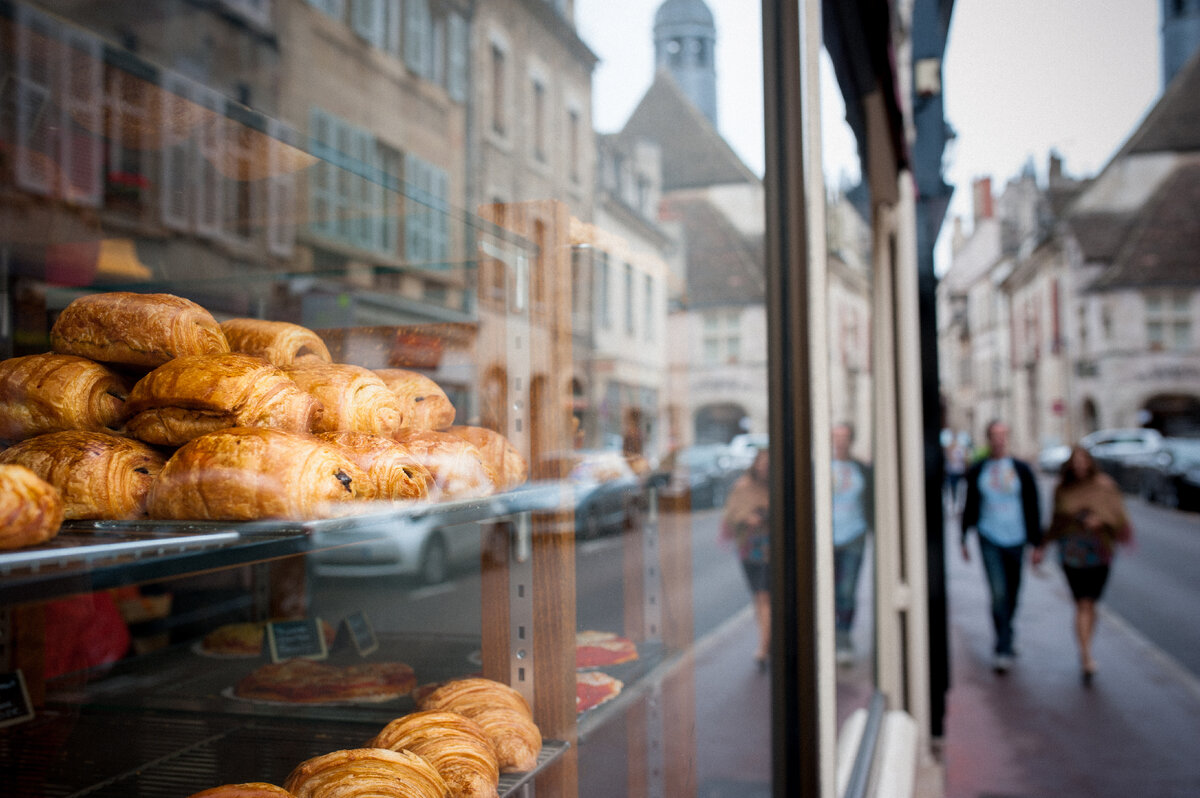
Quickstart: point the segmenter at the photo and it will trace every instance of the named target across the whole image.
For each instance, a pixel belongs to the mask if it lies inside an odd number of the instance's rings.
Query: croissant
[[[418,755],[407,751],[398,752],[377,748],[362,748],[340,750],[304,761],[293,770],[283,785],[297,798],[445,798],[449,793],[446,783],[430,763]]]
[[[19,440],[48,432],[70,429],[104,430],[118,428],[123,420],[129,387],[123,378],[99,363],[73,355],[47,353],[0,360],[0,440]]]
[[[499,489],[506,490],[524,483],[528,475],[528,466],[526,461],[505,435],[484,427],[457,425],[451,427],[446,431],[469,442],[479,450],[485,462],[497,476]]]
[[[441,430],[453,424],[456,411],[443,389],[431,379],[417,372],[403,369],[376,369],[375,373],[401,401],[402,427],[417,430],[429,429]]]
[[[511,707],[497,706],[469,715],[480,727],[492,742],[501,772],[519,772],[532,770],[536,767],[542,744],[542,738],[538,726],[529,718]]]
[[[329,516],[343,503],[374,496],[367,475],[338,449],[307,435],[257,427],[244,427],[223,430],[198,437],[181,447],[170,457],[149,493],[149,515],[155,519],[244,521],[270,518],[307,519]]]
[[[369,369],[347,364],[314,364],[308,363],[286,367],[285,371],[299,386],[320,401],[324,408],[324,414],[314,427],[313,432],[341,431],[346,430],[391,436],[401,429],[401,409],[399,401]]]
[[[293,794],[283,788],[267,783],[253,782],[251,783],[227,784],[207,789],[189,796],[189,798],[296,798]]]
[[[169,294],[143,294],[127,292],[114,292],[83,296],[73,301],[61,312],[50,333],[52,347],[56,352],[77,355],[103,362],[150,369],[182,355],[230,352],[229,346],[219,325],[207,310],[192,301]]]
[[[45,542],[56,535],[63,520],[63,510],[62,501],[56,489],[27,468],[19,465],[3,464],[0,468],[0,549],[13,549]]]
[[[470,717],[479,711],[498,706],[510,707],[532,720],[532,713],[528,703],[522,694],[505,683],[481,677],[471,677],[447,682],[423,697],[420,702],[420,709],[425,710],[451,710]]]
[[[438,772],[449,786],[451,798],[494,798],[498,797],[499,765],[490,740],[476,722],[459,713],[438,711],[419,711],[391,721],[368,745],[396,751],[408,750],[425,758]]]
[[[231,350],[264,358],[274,365],[282,367],[299,362],[312,361],[330,363],[332,358],[323,340],[314,332],[302,326],[291,323],[247,318],[235,318],[221,323],[220,326],[230,346]]]
[[[257,357],[236,353],[179,357],[153,370],[136,383],[129,397],[127,431],[136,438],[156,445],[178,446],[202,434],[236,426],[268,427],[293,432],[308,432],[322,413],[320,403],[300,388],[278,368]]]
[[[498,486],[498,479],[477,448],[463,438],[449,433],[430,430],[405,431],[396,437],[397,441],[411,451],[417,460],[433,474],[436,498],[442,500],[482,497],[495,493]]]
[[[417,461],[414,455],[405,447],[389,438],[358,432],[342,431],[321,433],[315,437],[344,450],[348,457],[367,473],[374,486],[377,499],[392,500],[421,499],[427,497],[434,481],[432,473]]]
[[[163,456],[143,443],[102,432],[68,430],[41,435],[21,442],[0,453],[0,463],[23,465],[56,488],[62,497],[64,517],[68,519],[100,519],[121,520],[145,517],[147,494],[164,464]]]

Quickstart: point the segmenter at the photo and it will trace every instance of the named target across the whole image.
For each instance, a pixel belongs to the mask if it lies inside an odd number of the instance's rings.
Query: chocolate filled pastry
[[[0,464],[0,549],[14,549],[42,543],[54,537],[58,532],[64,517],[62,501],[56,489],[28,468],[20,465]]]
[[[248,318],[235,318],[219,324],[232,351],[262,357],[274,365],[282,367],[301,362],[331,362],[332,358],[324,342],[315,332],[297,324]]]
[[[313,432],[352,431],[391,436],[401,429],[401,409],[399,400],[370,369],[347,364],[309,364],[296,364],[284,369],[285,373],[303,389],[320,401],[325,411],[313,428]]]
[[[266,427],[291,432],[309,432],[322,413],[320,402],[298,386],[281,370],[260,358],[238,353],[179,357],[153,370],[136,383],[129,395],[127,433],[154,445],[178,446],[200,435],[230,427]]]
[[[74,520],[127,520],[145,517],[148,492],[163,467],[164,457],[144,443],[106,433],[78,430],[70,430],[44,434],[21,442],[0,453],[0,462],[25,466],[57,489],[62,499],[64,518]]]
[[[377,500],[394,501],[422,499],[427,498],[434,483],[433,474],[417,461],[414,455],[405,447],[388,437],[356,432],[343,431],[320,433],[316,437],[343,449],[350,458],[367,473],[375,488],[375,496]]]
[[[528,466],[525,459],[505,436],[488,428],[476,426],[455,425],[445,430],[469,442],[479,450],[485,462],[497,476],[499,489],[504,490],[523,484],[528,477]]]
[[[398,752],[380,748],[362,748],[336,751],[304,761],[293,770],[283,785],[297,798],[444,798],[449,794],[446,783],[430,763],[417,754],[406,751]]]
[[[534,721],[528,704],[522,695],[510,686],[489,679],[474,677],[448,682],[422,698],[419,705],[422,710],[437,710],[455,712],[467,716],[477,723],[492,743],[502,772],[525,771],[535,767],[542,744],[540,731]]]
[[[445,393],[433,380],[417,372],[403,369],[376,369],[375,373],[401,401],[402,427],[411,430],[443,430],[453,424],[456,412],[454,407]]]
[[[396,751],[408,750],[425,758],[438,772],[449,786],[451,798],[494,798],[498,795],[499,765],[491,742],[479,725],[460,713],[445,711],[418,711],[390,722],[368,745]]]
[[[177,450],[168,460],[149,494],[149,516],[156,519],[245,521],[263,519],[316,519],[344,513],[348,501],[375,498],[368,476],[339,449],[312,436],[259,427],[243,427],[219,431],[196,438]]]
[[[103,362],[150,370],[178,356],[230,352],[229,345],[219,325],[208,311],[194,302],[171,294],[144,294],[128,292],[112,292],[83,296],[73,301],[61,312],[50,333],[52,347],[56,352],[77,355]]]
[[[403,432],[395,439],[410,450],[419,462],[433,474],[434,484],[433,499],[448,500],[483,497],[495,493],[498,487],[498,479],[475,446],[461,437],[445,432],[422,430],[413,432]]]
[[[0,440],[16,441],[49,432],[71,429],[94,430],[119,429],[125,416],[129,385],[124,378],[102,365],[86,358],[70,355],[47,353],[0,360]]]
[[[260,782],[250,782],[252,783],[228,784],[207,789],[189,796],[188,798],[296,798],[291,792],[272,784]]]

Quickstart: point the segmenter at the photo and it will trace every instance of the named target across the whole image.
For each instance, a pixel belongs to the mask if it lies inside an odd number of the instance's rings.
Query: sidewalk
[[[1016,626],[1019,655],[1014,668],[1004,676],[991,671],[992,631],[987,591],[977,548],[972,539],[971,562],[962,561],[956,526],[947,539],[947,586],[950,616],[951,680],[942,750],[946,798],[1103,798],[1200,796],[1200,682],[1102,606],[1093,650],[1099,670],[1091,688],[1082,686],[1073,633],[1073,606],[1060,570],[1050,556],[1038,572],[1026,568]],[[1193,623],[1189,610],[1181,613],[1181,622]]]

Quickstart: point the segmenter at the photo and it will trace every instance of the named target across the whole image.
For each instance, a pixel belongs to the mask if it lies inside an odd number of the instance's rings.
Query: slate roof
[[[1096,263],[1112,263],[1128,231],[1133,225],[1135,215],[1126,213],[1092,213],[1090,214],[1072,216],[1068,222],[1082,249],[1086,261]]]
[[[1157,152],[1184,152],[1200,150],[1200,50],[1198,50],[1180,70],[1139,126],[1122,147],[1114,159],[1128,155]]]
[[[759,182],[760,178],[749,169],[703,114],[691,103],[667,70],[659,70],[654,80],[631,115],[624,128],[618,135],[623,138],[644,138],[658,143],[662,150],[663,192],[733,183]]]
[[[664,198],[661,208],[663,221],[678,221],[683,227],[682,239],[687,245],[687,279],[685,296],[681,298],[684,306],[693,308],[709,306],[761,303],[765,300],[766,284],[763,242],[761,236],[747,237],[738,230],[718,208],[704,198],[677,195]]]

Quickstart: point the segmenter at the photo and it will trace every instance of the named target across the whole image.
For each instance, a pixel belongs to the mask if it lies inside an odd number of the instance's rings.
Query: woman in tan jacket
[[[768,552],[769,546],[769,458],[767,450],[763,449],[758,452],[752,465],[733,485],[724,509],[721,533],[735,543],[740,561],[753,597],[754,610],[759,634],[759,643],[755,658],[759,671],[766,671],[770,642],[770,609]]]
[[[1096,622],[1096,605],[1104,591],[1117,545],[1130,542],[1132,533],[1121,492],[1114,480],[1100,471],[1090,453],[1076,445],[1061,470],[1059,483],[1055,491],[1053,513],[1049,529],[1041,545],[1034,552],[1033,561],[1036,566],[1043,559],[1045,544],[1057,540],[1060,562],[1075,602],[1075,630],[1080,658],[1082,679],[1085,686],[1090,686],[1097,669],[1090,650]]]

